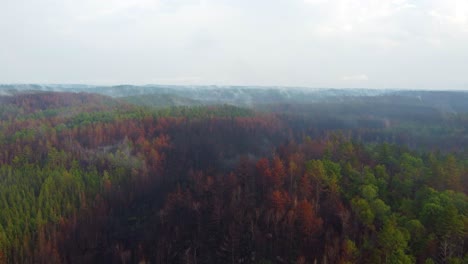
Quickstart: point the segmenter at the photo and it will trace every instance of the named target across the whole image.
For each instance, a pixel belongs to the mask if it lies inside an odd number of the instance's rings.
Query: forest
[[[463,103],[468,94],[463,92],[393,92],[369,95],[336,93],[309,102],[301,93],[284,95],[281,91],[247,89],[252,102],[246,105],[243,97],[236,102],[233,88],[224,94],[218,90],[192,91],[202,97],[212,94],[209,101],[182,98],[180,90],[169,96],[170,89],[142,100],[137,93],[118,97],[80,91],[17,91],[0,97],[0,263],[299,263],[468,263],[468,106]]]

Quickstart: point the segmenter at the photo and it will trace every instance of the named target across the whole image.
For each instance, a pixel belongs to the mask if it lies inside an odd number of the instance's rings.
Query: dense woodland
[[[136,105],[101,95],[82,93],[33,92],[0,97],[0,263],[339,263],[468,263],[468,111],[449,111],[390,96],[359,97],[346,100],[295,104],[262,104],[248,109],[230,105],[205,105],[156,108]]]

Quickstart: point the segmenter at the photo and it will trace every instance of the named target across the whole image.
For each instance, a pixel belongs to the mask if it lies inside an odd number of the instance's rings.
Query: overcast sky
[[[220,0],[0,0],[0,83],[172,84],[265,85],[317,87],[413,88],[446,89],[468,89],[468,0]]]

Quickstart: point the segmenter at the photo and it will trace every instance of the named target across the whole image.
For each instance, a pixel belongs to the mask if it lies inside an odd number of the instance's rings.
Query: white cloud
[[[54,82],[72,82],[74,78],[81,80],[104,80],[114,83],[123,82],[127,83],[164,82],[280,85],[333,87],[352,86],[384,87],[433,86],[447,87],[468,82],[466,74],[468,51],[468,1],[464,0],[251,0],[16,0],[3,2],[0,14],[0,82],[37,82],[43,80]]]
[[[361,0],[363,1],[347,0],[323,1],[319,0],[306,0],[306,4],[315,3],[310,7],[315,9],[317,14],[323,14],[313,21],[320,36],[324,34],[324,28],[328,34],[335,34],[340,35],[352,30],[362,34],[386,34],[386,30],[396,31],[397,30],[403,30],[402,25],[399,21],[401,15],[405,15],[410,10],[417,8],[407,0]],[[316,5],[317,1],[322,4],[318,6]]]
[[[357,74],[355,75],[347,75],[342,77],[342,80],[345,81],[368,81],[369,79],[369,77],[365,74]]]
[[[329,2],[329,0],[304,0],[304,3],[309,4],[315,5],[319,4],[323,4]]]
[[[459,30],[463,32],[468,33],[468,2],[465,8],[454,10],[447,12],[440,11],[435,9],[428,12],[429,16],[436,20],[440,25],[445,27],[449,29],[451,28],[457,31]]]
[[[68,1],[68,8],[74,15],[76,19],[84,21],[90,21],[102,18],[116,16],[123,16],[127,15],[131,12],[135,12],[135,10],[154,10],[160,7],[161,4],[159,0],[78,0]]]

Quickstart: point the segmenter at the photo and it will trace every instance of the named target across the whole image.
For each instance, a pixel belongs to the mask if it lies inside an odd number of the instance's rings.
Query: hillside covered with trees
[[[327,95],[326,100],[298,100],[280,92],[262,91],[248,106],[215,92],[209,101],[181,99],[179,92],[169,95],[163,90],[164,96],[148,97],[142,104],[137,93],[118,98],[84,92],[16,91],[0,97],[0,263],[468,263],[468,109],[460,102],[467,93],[459,92],[422,93],[406,92],[364,95]],[[157,98],[163,105],[152,105],[148,98]],[[270,94],[266,102],[260,99]]]

